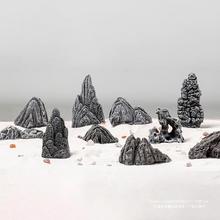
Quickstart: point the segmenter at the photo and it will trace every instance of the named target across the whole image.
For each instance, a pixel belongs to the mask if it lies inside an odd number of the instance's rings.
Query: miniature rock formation
[[[197,82],[197,78],[195,74],[191,73],[192,74],[189,74],[187,79],[184,80],[181,91],[181,98],[178,99],[178,108],[177,113],[179,118],[182,125],[182,126],[187,127],[195,128],[200,127],[200,126],[204,119],[204,113],[202,108],[200,104],[201,90],[200,92],[199,86]]]
[[[190,159],[210,158],[220,158],[220,131],[216,131],[218,132],[214,132],[205,137],[198,143],[192,148],[190,149],[189,154],[188,153]]]
[[[113,127],[121,124],[147,124],[152,122],[152,120],[150,116],[145,112],[145,110],[139,107],[133,108],[124,98],[120,97],[114,102],[109,114],[109,119]]]
[[[23,109],[19,115],[15,120],[14,124],[25,128],[29,128],[42,127],[47,125],[48,119],[46,110],[44,104],[41,100],[40,98],[33,97],[27,104],[24,109]]]
[[[110,143],[114,143],[118,142],[118,139],[113,136],[107,129],[101,126],[97,125],[93,125],[87,132],[85,135],[82,139],[86,141],[92,140],[95,143],[105,144]]]
[[[22,131],[23,130],[17,129],[19,128],[12,126],[10,126],[4,129],[0,132],[0,140],[18,139],[27,139],[42,138],[43,136],[43,132],[39,130],[33,129],[26,129]]]
[[[166,109],[158,109],[156,112],[157,116],[158,114],[158,119],[161,126],[161,129],[154,128],[150,130],[149,139],[150,143],[155,143],[153,144],[160,143],[168,143],[177,142],[179,143],[184,142],[184,139],[182,135],[182,128],[180,122],[176,119],[171,117],[169,111]],[[170,132],[169,129],[169,125],[172,129]]]
[[[47,158],[66,158],[70,157],[70,154],[68,140],[68,130],[65,126],[64,121],[60,116],[60,113],[58,109],[54,109],[51,116],[50,120],[47,125],[43,138],[42,157]]]
[[[98,102],[97,97],[96,99],[96,94],[94,86],[92,84],[91,76],[87,75],[83,81],[81,95],[78,95],[74,104],[72,112],[72,127],[81,127],[89,125],[98,124],[99,124],[105,121],[103,112],[102,107]]]
[[[119,158],[119,162],[124,164],[127,165],[149,165],[157,163],[164,163],[169,162],[172,160],[165,154],[164,154],[156,148],[153,148],[146,138],[140,139],[141,138],[136,138],[132,135],[130,135],[127,139],[125,144],[121,151],[120,157]]]

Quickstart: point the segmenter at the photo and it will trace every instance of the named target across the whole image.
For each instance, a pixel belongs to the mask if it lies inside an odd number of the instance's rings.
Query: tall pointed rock
[[[72,127],[81,127],[89,125],[98,124],[104,122],[104,115],[102,107],[98,102],[94,86],[92,84],[91,76],[87,75],[84,80],[82,86],[82,90],[80,95],[78,95],[75,101],[72,112]]]
[[[26,105],[15,120],[14,124],[22,127],[29,128],[42,127],[47,125],[48,119],[46,110],[44,104],[40,98],[33,97]]]

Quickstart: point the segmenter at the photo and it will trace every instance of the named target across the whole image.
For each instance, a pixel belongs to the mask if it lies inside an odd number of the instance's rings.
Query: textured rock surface
[[[92,84],[91,76],[87,75],[84,80],[82,86],[82,90],[80,95],[78,95],[75,101],[72,112],[72,127],[82,127],[88,125],[98,124],[103,122],[105,121],[103,112],[102,107],[98,102],[97,97],[96,99],[96,94],[94,86]]]
[[[159,109],[155,112],[157,113],[159,122],[161,126],[161,128],[160,130],[156,128],[151,129],[149,133],[149,141],[152,143],[163,143],[180,142],[178,143],[184,142],[184,139],[182,135],[182,128],[180,122],[176,119],[171,117],[168,110],[166,109]],[[171,129],[173,130],[169,131],[169,127],[173,128]]]
[[[125,144],[121,151],[120,157],[119,158],[119,162],[124,164],[127,165],[149,165],[157,163],[164,163],[169,162],[172,160],[165,154],[164,154],[156,148],[153,148],[146,138],[140,139],[141,138],[136,138],[132,135],[130,135],[127,139]]]
[[[44,104],[41,100],[40,98],[33,97],[27,104],[16,119],[15,120],[15,125],[16,125],[27,128],[42,127],[47,125],[48,119],[46,110]]]
[[[109,119],[113,127],[121,124],[147,124],[152,122],[152,121],[151,117],[147,114],[145,110],[139,107],[133,108],[124,98],[120,97],[119,97],[113,104],[109,114]]]
[[[47,125],[43,138],[42,157],[47,158],[66,158],[70,157],[70,154],[68,140],[68,130],[65,126],[64,121],[60,116],[60,114],[59,110],[55,109],[54,109],[51,116],[50,120]]]
[[[216,132],[214,132],[205,137],[197,144],[192,148],[190,149],[189,154],[188,153],[190,159],[210,158],[220,158],[220,131]]]
[[[105,144],[110,143],[114,143],[118,142],[118,139],[113,136],[107,129],[101,126],[97,125],[93,125],[87,132],[85,135],[82,139],[86,141],[92,140],[95,143]]]
[[[199,88],[199,86],[197,82],[197,78],[195,74],[191,73],[192,74],[189,74],[187,79],[184,80],[181,91],[181,98],[178,99],[178,108],[177,113],[181,123],[183,127],[189,127],[193,128],[200,127],[200,126],[204,119],[204,113],[202,108],[200,104],[200,100],[201,92]]]
[[[43,132],[39,130],[33,129],[26,129],[22,131],[23,130],[17,129],[19,128],[12,126],[10,126],[4,129],[0,132],[0,140],[15,139],[25,139],[42,138],[43,136]]]

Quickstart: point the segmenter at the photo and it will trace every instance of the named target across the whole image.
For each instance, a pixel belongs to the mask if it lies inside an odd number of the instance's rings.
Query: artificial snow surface
[[[71,122],[66,122],[69,132],[69,143],[72,156],[68,159],[50,159],[50,164],[44,162],[41,157],[42,139],[0,141],[0,220],[41,220],[48,219],[55,220],[59,219],[70,220],[152,220],[156,219],[171,220],[181,220],[185,219],[214,220],[220,219],[219,205],[220,201],[220,160],[214,159],[188,160],[188,150],[201,140],[203,132],[220,131],[220,121],[214,120],[206,120],[199,129],[182,128],[185,139],[185,143],[158,144],[152,145],[168,155],[173,160],[169,163],[144,166],[126,166],[118,162],[119,153],[126,140],[122,136],[129,136],[132,132],[137,137],[148,137],[149,129],[160,124],[154,119],[152,124],[144,125],[122,125],[112,128],[109,122],[103,125],[115,136],[119,138],[120,144],[97,144],[89,145],[77,136],[83,136],[90,127],[71,128]],[[2,122],[0,126],[1,130],[12,123]],[[16,143],[16,149],[8,147],[11,143]]]

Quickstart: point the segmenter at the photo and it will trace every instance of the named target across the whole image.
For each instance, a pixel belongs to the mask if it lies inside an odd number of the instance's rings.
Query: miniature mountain
[[[189,127],[193,128],[200,127],[200,126],[204,119],[204,113],[202,108],[200,104],[201,90],[200,92],[199,86],[197,82],[197,78],[195,74],[191,73],[192,74],[189,74],[187,79],[184,80],[181,91],[181,98],[178,99],[178,108],[177,113],[181,123],[183,127]]]
[[[210,158],[220,158],[220,131],[216,131],[218,132],[214,132],[205,137],[198,143],[192,148],[190,149],[189,154],[188,153],[190,159]]]
[[[43,138],[42,157],[47,158],[66,158],[70,157],[70,154],[68,140],[68,130],[65,126],[64,121],[60,116],[60,113],[58,109],[54,109],[51,116],[50,120],[47,125]]]
[[[42,127],[47,125],[48,119],[46,110],[44,104],[41,100],[40,98],[33,97],[27,104],[24,109],[23,109],[19,115],[15,120],[14,124],[25,128],[27,128]]]
[[[93,125],[87,132],[85,135],[82,139],[86,141],[92,140],[95,143],[105,144],[110,143],[114,143],[118,142],[118,139],[113,136],[107,129],[101,126],[97,125]]]
[[[156,112],[157,116],[158,114],[158,119],[161,126],[161,128],[160,130],[156,128],[151,129],[149,133],[149,139],[150,143],[156,144],[157,143],[168,143],[177,142],[179,143],[184,142],[184,139],[182,135],[182,128],[180,122],[176,119],[171,117],[169,111],[166,109],[158,109]],[[169,125],[172,129],[170,132],[169,129]]]
[[[33,129],[26,129],[22,131],[23,130],[17,129],[19,128],[12,126],[10,126],[4,129],[0,132],[0,140],[17,139],[25,139],[42,138],[43,136],[43,132],[39,130]]]
[[[75,102],[72,112],[72,127],[81,127],[89,125],[98,124],[99,124],[105,121],[103,112],[102,107],[98,102],[97,97],[96,99],[96,94],[94,86],[92,84],[91,76],[87,75],[83,81],[81,95],[78,95]]]
[[[146,138],[140,139],[141,138],[136,138],[132,135],[130,135],[127,139],[125,144],[121,151],[120,157],[119,158],[119,162],[124,164],[127,165],[149,165],[157,163],[164,163],[169,162],[172,160],[165,154],[164,154],[156,148],[153,148]]]
[[[145,112],[145,110],[139,107],[133,108],[124,98],[120,97],[114,102],[109,114],[109,119],[113,127],[121,124],[147,124],[152,122],[152,120],[150,116]]]

